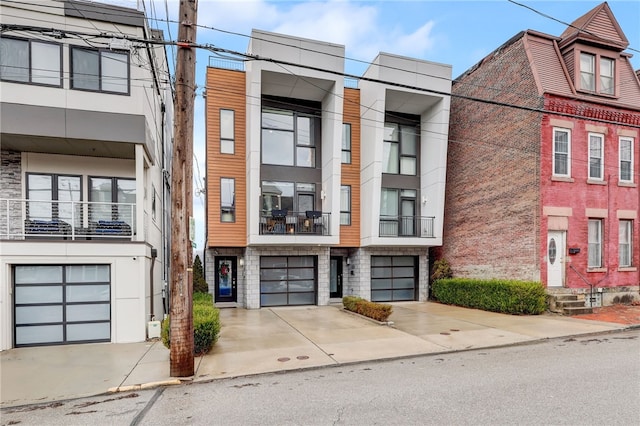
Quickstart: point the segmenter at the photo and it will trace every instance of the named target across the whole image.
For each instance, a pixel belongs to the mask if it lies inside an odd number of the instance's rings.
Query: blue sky
[[[596,6],[601,1],[577,1],[515,0],[557,20],[551,19],[507,0],[431,1],[376,1],[330,0],[318,1],[250,0],[221,1],[215,0],[199,0],[198,13],[198,24],[197,37],[197,42],[242,52],[246,52],[252,28],[325,41],[345,45],[347,59],[345,63],[346,72],[360,75],[367,65],[359,61],[370,61],[381,51],[452,65],[454,79],[520,31],[530,29],[558,36],[566,29],[566,25],[555,20],[570,23]],[[608,3],[630,44],[627,52],[633,54],[632,62],[634,69],[640,69],[640,0],[613,0]],[[197,92],[194,131],[194,150],[200,173],[200,178],[204,178],[204,113],[202,93],[208,59],[211,54],[207,51],[198,52],[196,82],[200,88]],[[170,20],[177,20],[179,1],[170,0],[100,0],[109,3],[125,5],[144,4],[149,15],[163,20],[168,8]],[[204,196],[194,198],[194,212],[197,230],[197,251],[202,250],[204,243]],[[165,31],[165,37],[177,38],[177,26],[157,21],[157,27]],[[198,178],[198,166],[193,175]]]

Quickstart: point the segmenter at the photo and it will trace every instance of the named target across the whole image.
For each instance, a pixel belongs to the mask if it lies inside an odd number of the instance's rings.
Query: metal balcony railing
[[[285,210],[273,210],[269,212],[262,212],[260,218],[260,227],[259,231],[261,235],[318,235],[325,236],[330,235],[330,213],[324,213],[320,211],[307,211],[301,212],[291,211]]]
[[[132,203],[119,203],[97,202],[0,199],[0,239],[53,239],[76,240],[101,239],[124,239],[133,240],[136,233],[136,205]]]
[[[379,237],[409,237],[434,238],[434,217],[414,216],[381,216],[379,224]]]

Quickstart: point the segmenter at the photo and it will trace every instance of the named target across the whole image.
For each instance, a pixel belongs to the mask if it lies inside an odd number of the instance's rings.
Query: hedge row
[[[211,294],[198,292],[193,294],[193,313],[194,335],[194,355],[199,356],[208,353],[212,346],[217,342],[221,327],[219,315],[219,309],[214,306]],[[167,348],[170,348],[170,317],[167,317],[162,323],[162,330],[161,335],[163,343]]]
[[[540,314],[546,310],[546,296],[544,286],[539,282],[535,282],[508,280],[485,280],[462,278],[449,278],[437,280],[432,283],[432,296],[441,303],[485,310],[494,312],[523,315]]]
[[[361,298],[353,296],[345,296],[343,299],[343,305],[345,309],[368,317],[382,322],[386,321],[392,312],[392,305],[371,302]]]

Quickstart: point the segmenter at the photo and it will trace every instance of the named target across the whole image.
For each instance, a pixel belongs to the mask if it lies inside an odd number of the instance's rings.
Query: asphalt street
[[[1,424],[40,425],[59,424],[168,425],[179,424],[226,425],[403,425],[420,424],[481,425],[511,424],[634,425],[639,423],[638,398],[640,394],[640,329],[572,338],[552,339],[504,348],[477,350],[312,369],[308,370],[251,376],[72,400],[2,410]]]

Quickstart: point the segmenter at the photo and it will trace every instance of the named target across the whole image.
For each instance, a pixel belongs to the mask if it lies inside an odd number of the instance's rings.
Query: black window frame
[[[220,223],[235,223],[236,221],[235,194],[235,184],[236,179],[229,177],[220,177]],[[233,185],[232,197],[233,199],[231,206],[227,206],[223,205],[223,181],[226,180],[232,181]],[[225,220],[224,217],[225,214],[231,214],[232,216],[231,220]]]
[[[219,108],[220,133],[220,153],[227,155],[235,155],[235,127],[236,117],[235,110],[227,108]],[[232,137],[230,138],[223,134],[222,116],[223,112],[232,112],[232,120],[231,129]],[[230,142],[232,147],[231,152],[227,152],[223,150],[223,141]]]
[[[89,92],[111,94],[125,96],[130,96],[131,92],[131,56],[128,50],[95,49],[76,46],[71,46],[69,50],[69,54],[70,68],[69,72],[70,76],[70,89]],[[127,87],[126,91],[116,91],[106,90],[102,88],[103,83],[102,68],[103,53],[113,53],[126,56],[127,60],[127,74],[126,79]],[[97,53],[98,59],[98,74],[97,78],[99,87],[98,89],[75,87],[75,78],[74,61],[73,57],[75,51],[81,51],[93,53]]]
[[[343,128],[341,150],[341,164],[352,164],[352,127],[351,123],[343,123]],[[348,135],[348,139],[344,137]]]
[[[0,80],[3,81],[13,83],[34,85],[46,87],[59,88],[63,88],[63,45],[59,43],[46,40],[38,40],[26,38],[6,36],[2,36],[1,39],[27,42],[28,46],[28,81],[19,80],[3,77],[1,71],[1,66],[0,69]],[[57,84],[50,84],[39,82],[33,82],[33,72],[32,43],[56,45],[58,47],[59,55],[59,67],[58,72],[59,76]]]
[[[118,200],[118,187],[117,183],[119,180],[136,182],[136,178],[131,178],[108,176],[96,176],[92,175],[88,177],[87,188],[89,204],[95,201],[92,198],[92,179],[103,179],[111,181],[111,199],[110,203],[112,203],[111,210],[111,220],[115,221],[122,220],[117,206],[121,203]],[[132,215],[132,219],[133,223],[129,224],[133,229],[136,221],[135,215]],[[128,204],[133,204],[133,209],[137,208],[137,202]],[[89,220],[93,220],[92,217],[90,208]],[[136,200],[138,194],[136,190]]]
[[[51,208],[51,220],[60,220],[59,211],[60,213],[59,205],[55,202],[59,200],[59,194],[58,179],[61,177],[78,178],[80,185],[79,191],[80,193],[80,199],[74,202],[82,203],[83,199],[83,176],[81,175],[56,173],[30,172],[25,173],[25,191],[27,204],[26,215],[26,219],[32,220],[29,211],[29,203],[31,202],[35,203],[40,202],[50,202]],[[49,200],[33,200],[29,198],[30,191],[29,178],[31,176],[47,176],[51,178],[51,196]],[[76,221],[82,221],[82,209],[80,209],[80,216],[76,218]]]
[[[341,194],[339,199],[342,201],[342,192],[343,188],[348,188],[348,210],[343,210],[342,202],[340,204],[340,226],[348,226],[352,225],[352,193],[351,189],[352,189],[351,185],[341,185],[340,190]],[[349,220],[346,220],[347,223],[343,223],[343,217],[345,217]]]

